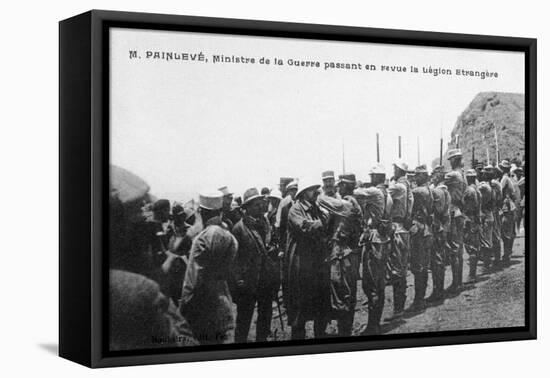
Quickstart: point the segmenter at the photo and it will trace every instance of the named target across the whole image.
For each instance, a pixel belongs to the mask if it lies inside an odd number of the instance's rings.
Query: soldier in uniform
[[[450,230],[450,208],[451,198],[448,190],[444,183],[445,172],[443,166],[436,166],[432,173],[434,208],[433,225],[434,243],[430,259],[430,263],[432,274],[433,289],[432,293],[428,299],[428,302],[436,302],[441,301],[444,297],[444,292],[445,270],[447,258],[447,252],[449,248],[448,241],[448,234]]]
[[[451,149],[448,153],[448,158],[452,170],[445,175],[445,183],[451,196],[450,214],[451,218],[450,231],[448,235],[449,257],[451,265],[452,277],[452,283],[448,290],[452,294],[458,293],[461,289],[462,285],[463,263],[463,241],[464,231],[463,196],[467,185],[463,174],[462,153],[460,149]]]
[[[463,202],[464,204],[464,246],[469,258],[469,268],[468,283],[475,283],[477,278],[477,266],[480,250],[480,239],[481,227],[480,223],[481,207],[481,195],[476,183],[477,173],[474,169],[470,169],[465,174],[468,186],[464,192]]]
[[[500,267],[502,250],[502,210],[503,202],[502,187],[500,183],[500,180],[502,172],[498,167],[491,167],[492,175],[492,179],[490,183],[493,193],[494,209],[493,218],[494,216],[493,239],[493,248],[492,252],[493,262],[493,267],[497,269]]]
[[[338,323],[338,332],[340,336],[351,336],[356,304],[357,290],[357,282],[359,278],[360,252],[359,241],[362,231],[362,210],[353,194],[356,183],[355,174],[349,173],[343,175],[340,185],[340,191],[341,199],[327,196],[319,197],[318,202],[323,208],[329,211],[327,222],[327,234],[330,238],[328,242],[330,269],[330,285],[332,312]]]
[[[517,207],[516,196],[517,191],[514,183],[510,176],[510,171],[511,165],[507,160],[503,160],[499,165],[499,166],[503,172],[503,176],[501,182],[503,199],[502,216],[502,231],[503,249],[504,251],[502,260],[504,264],[509,264],[513,246],[514,240],[516,236],[515,219]]]
[[[232,299],[227,285],[232,276],[232,268],[238,247],[235,237],[230,233],[222,219],[223,196],[221,192],[199,194],[199,210],[204,228],[193,241],[189,255],[189,263],[186,270],[180,304],[180,312],[187,318],[195,336],[202,345],[229,343],[234,342],[234,336],[235,322],[232,305]]]
[[[337,193],[337,188],[335,184],[335,178],[334,171],[325,171],[323,172],[322,173],[322,178],[323,184],[322,188],[323,192],[323,195],[330,197],[336,198],[340,198],[340,196],[338,192]]]
[[[317,203],[318,191],[321,185],[313,184],[305,184],[296,195],[296,201],[291,207],[288,217],[288,267],[286,271],[288,289],[285,299],[289,323],[292,329],[291,334],[292,340],[300,340],[305,338],[305,325],[307,321],[314,320],[314,333],[316,338],[324,336],[327,324],[327,319],[330,308],[329,271],[327,263],[326,220]]]
[[[431,188],[429,186],[429,178],[426,165],[421,165],[415,169],[415,178],[416,186],[412,191],[413,195],[412,222],[413,224],[410,230],[411,248],[411,255],[410,262],[411,270],[414,276],[415,295],[411,311],[421,311],[426,308],[425,297],[428,280],[428,276],[429,262],[434,239],[432,231],[433,201],[433,196]]]
[[[372,335],[380,334],[380,323],[383,311],[385,299],[386,275],[387,260],[391,250],[392,228],[390,216],[393,203],[391,197],[387,192],[385,184],[386,176],[383,167],[377,166],[370,171],[371,181],[371,187],[357,190],[356,196],[363,205],[364,222],[366,226],[360,242],[362,249],[362,289],[368,299],[368,320],[367,327],[362,331],[362,335]]]
[[[235,343],[246,343],[255,306],[257,307],[256,341],[266,341],[271,329],[272,307],[279,285],[279,268],[276,248],[270,248],[267,242],[269,235],[269,226],[264,212],[266,197],[260,194],[256,188],[250,188],[244,193],[242,207],[245,215],[232,229],[239,246],[236,257],[234,270],[236,287],[234,294],[234,298],[237,305],[237,313],[235,337]]]
[[[522,167],[518,167],[514,172],[519,190],[519,195],[520,203],[518,211],[518,216],[516,220],[517,227],[519,232],[521,229],[521,225],[524,220],[525,196],[525,180],[524,171]]]
[[[391,211],[391,218],[394,230],[392,240],[392,246],[390,255],[388,259],[388,273],[393,289],[393,314],[388,320],[400,318],[403,314],[406,297],[406,280],[410,249],[410,235],[407,226],[411,219],[413,203],[413,196],[406,175],[408,168],[404,162],[399,161],[393,164],[394,168],[394,177],[388,189],[389,193],[392,198],[393,204]]]
[[[485,166],[481,173],[480,182],[478,186],[481,196],[481,222],[480,245],[480,257],[483,262],[484,267],[484,271],[488,271],[492,261],[493,248],[494,222],[495,224],[494,216],[496,204],[495,201],[494,192],[490,184],[493,173],[493,166]]]

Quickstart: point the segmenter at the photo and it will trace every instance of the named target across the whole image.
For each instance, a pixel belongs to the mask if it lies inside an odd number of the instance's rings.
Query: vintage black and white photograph
[[[374,338],[435,332],[510,328],[526,326],[526,177],[525,52],[223,34],[113,27],[109,31],[109,164],[110,168],[108,278],[108,351],[139,351],[165,348],[254,343],[273,346],[285,341]]]

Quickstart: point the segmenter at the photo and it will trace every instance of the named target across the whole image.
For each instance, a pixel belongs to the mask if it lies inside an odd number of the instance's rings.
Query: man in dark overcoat
[[[297,201],[291,207],[288,218],[288,268],[287,274],[288,291],[285,297],[289,324],[292,328],[291,336],[293,340],[305,339],[305,325],[307,321],[313,320],[315,337],[321,337],[325,334],[328,313],[330,309],[329,274],[329,266],[327,262],[327,251],[325,229],[325,218],[316,203],[319,192],[320,184],[306,184],[296,194]]]
[[[257,305],[256,341],[266,341],[271,329],[272,312],[273,304],[279,285],[279,266],[276,248],[269,248],[267,241],[269,226],[263,212],[267,200],[255,187],[244,192],[242,208],[245,216],[233,227],[233,234],[238,241],[239,247],[235,261],[234,276],[235,284],[234,299],[237,306],[237,312],[235,340],[238,344],[247,342],[251,322],[255,306]]]

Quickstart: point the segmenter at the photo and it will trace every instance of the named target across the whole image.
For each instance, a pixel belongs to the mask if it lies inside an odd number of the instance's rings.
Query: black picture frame
[[[535,339],[537,334],[536,301],[536,76],[536,39],[320,25],[152,14],[92,10],[59,23],[59,128],[60,215],[59,236],[59,356],[90,367],[165,363],[319,353]],[[525,327],[357,337],[343,339],[312,340],[259,344],[194,347],[190,349],[164,349],[146,352],[107,352],[105,332],[108,270],[104,263],[108,255],[107,229],[109,169],[109,54],[108,33],[109,27],[187,31],[210,33],[328,40],[511,51],[525,52],[526,176],[528,180],[526,187],[526,278]]]

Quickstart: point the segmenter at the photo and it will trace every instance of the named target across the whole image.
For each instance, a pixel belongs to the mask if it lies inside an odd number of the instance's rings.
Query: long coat
[[[239,247],[234,265],[234,277],[235,281],[243,280],[243,287],[235,290],[236,303],[240,294],[251,295],[257,294],[259,288],[276,291],[279,285],[279,263],[275,252],[275,256],[270,255],[265,242],[268,230],[267,219],[254,220],[246,216],[233,227],[232,233],[238,241]]]
[[[212,344],[232,342],[228,337],[235,327],[235,322],[232,305],[232,301],[227,282],[231,278],[232,266],[238,247],[238,243],[232,234],[223,227],[220,217],[213,217],[205,224],[205,228],[194,240],[189,255],[189,261],[184,280],[180,306],[181,312],[188,320],[195,336],[201,344]]]
[[[330,311],[329,268],[326,242],[324,216],[316,204],[311,204],[303,200],[298,200],[290,209],[288,219],[288,269],[286,273],[288,280],[288,292],[285,296],[289,324],[294,327],[305,321],[317,319]]]

